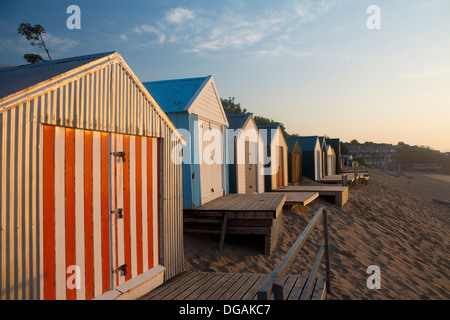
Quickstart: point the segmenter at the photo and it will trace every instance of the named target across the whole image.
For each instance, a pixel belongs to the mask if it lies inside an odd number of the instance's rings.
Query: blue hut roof
[[[203,77],[180,79],[144,82],[143,84],[162,109],[166,112],[180,112],[187,111],[192,103],[212,76]]]
[[[303,137],[290,137],[284,138],[287,140],[285,141],[292,140],[297,140],[299,143],[302,151],[314,151],[315,149],[316,144],[317,140],[320,137],[316,136],[305,136]]]
[[[107,52],[82,56],[68,58],[42,62],[31,64],[9,67],[0,69],[0,99],[25,89],[74,69],[101,58],[114,54],[116,52],[113,51]]]
[[[244,113],[240,114],[231,114],[227,115],[227,119],[229,124],[229,128],[232,129],[236,130],[237,129],[241,129],[252,115],[252,113]]]

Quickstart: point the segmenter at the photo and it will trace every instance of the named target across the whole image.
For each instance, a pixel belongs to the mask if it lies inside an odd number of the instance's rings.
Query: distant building
[[[348,153],[354,157],[352,158],[363,158],[367,164],[373,167],[378,168],[384,168],[394,164],[397,152],[394,146],[389,144],[365,144],[361,145],[347,145]]]

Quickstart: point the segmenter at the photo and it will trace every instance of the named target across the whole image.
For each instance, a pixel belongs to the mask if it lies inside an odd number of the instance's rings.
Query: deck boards
[[[290,185],[282,187],[273,190],[274,193],[279,192],[283,192],[287,194],[287,192],[318,192],[320,196],[334,196],[335,200],[335,204],[341,207],[347,202],[348,198],[348,192],[349,186],[325,185]]]
[[[254,234],[265,235],[264,240],[264,253],[270,256],[276,245],[282,217],[282,209],[286,199],[286,195],[278,193],[263,193],[261,194],[230,194],[211,201],[200,207],[194,209],[184,210],[184,232],[213,233],[217,233],[224,237],[227,234]],[[227,221],[226,228],[222,229],[224,220],[225,212],[227,216]],[[225,229],[225,234],[221,231]]]
[[[270,275],[266,274],[234,273],[222,273],[191,271],[186,271],[181,274],[173,278],[157,288],[142,296],[139,300],[257,300],[257,292],[264,282]],[[298,300],[306,282],[306,277],[295,275],[286,275],[281,282],[284,284],[284,296],[286,300]],[[324,299],[325,282],[322,276],[317,279],[311,299]],[[271,300],[274,298],[272,294]]]
[[[305,206],[311,202],[319,196],[319,192],[287,192],[286,194],[286,198],[285,205],[298,205]]]

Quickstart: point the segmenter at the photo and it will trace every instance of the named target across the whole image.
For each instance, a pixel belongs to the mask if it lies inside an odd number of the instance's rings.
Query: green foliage
[[[240,103],[236,103],[234,97],[230,97],[227,99],[223,99],[221,98],[222,105],[226,114],[237,114],[246,113],[248,112],[246,108],[241,108]],[[298,133],[291,135],[287,133],[285,129],[284,124],[268,118],[260,116],[254,116],[255,123],[258,125],[280,125],[282,133],[283,133],[284,137],[293,136],[299,136]]]
[[[24,57],[25,60],[31,64],[37,63],[39,62],[46,61],[38,54],[25,54]]]
[[[29,23],[20,23],[18,30],[18,34],[26,37],[26,38],[33,47],[37,45],[45,50],[48,56],[49,60],[51,60],[50,54],[48,49],[45,44],[45,42],[42,36],[46,31],[44,27],[38,24],[33,26]],[[25,60],[30,63],[36,63],[44,60],[40,55],[34,54],[25,54],[24,57]]]
[[[236,114],[247,113],[247,109],[241,109],[240,103],[236,103],[234,97],[230,97],[227,99],[223,99],[221,98],[222,105],[226,114]]]

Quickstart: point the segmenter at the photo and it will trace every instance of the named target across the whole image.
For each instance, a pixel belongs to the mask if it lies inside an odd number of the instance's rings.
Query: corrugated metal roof
[[[115,53],[113,52],[107,52],[70,58],[48,61],[32,64],[4,68],[0,69],[0,99],[20,91],[44,81],[59,75],[90,62]]]
[[[190,106],[205,85],[212,76],[207,76],[205,77],[191,78],[144,82],[143,84],[162,109],[166,112],[180,112],[187,111]]]
[[[252,116],[252,113],[244,113],[240,114],[231,114],[227,115],[227,119],[229,124],[229,128],[232,129],[236,130],[237,129],[241,129],[244,125],[250,116]]]
[[[304,151],[314,151],[317,142],[318,136],[306,136],[302,137],[288,137],[286,139],[285,137],[286,141],[293,139],[298,141],[303,152]]]

